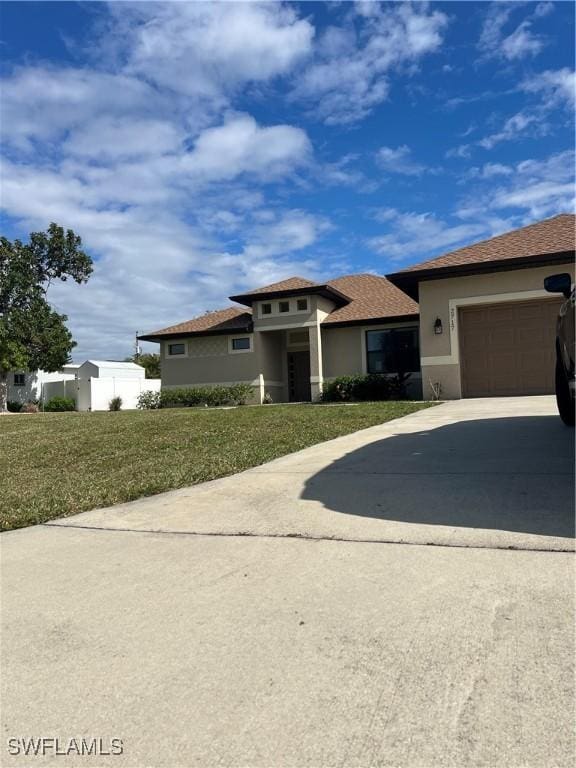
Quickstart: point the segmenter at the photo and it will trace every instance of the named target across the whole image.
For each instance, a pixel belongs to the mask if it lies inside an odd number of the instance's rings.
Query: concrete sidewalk
[[[312,447],[245,472],[216,481],[56,521],[48,525],[143,531],[233,535],[292,536],[349,540],[561,551],[573,551],[574,524],[573,433],[560,422],[552,396],[454,401]]]

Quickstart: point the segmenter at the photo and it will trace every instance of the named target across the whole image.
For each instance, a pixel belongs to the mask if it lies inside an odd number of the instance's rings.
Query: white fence
[[[118,396],[122,398],[122,409],[136,409],[138,395],[145,391],[160,391],[161,379],[127,378],[106,377],[101,378],[77,379],[45,383],[43,389],[43,401],[46,402],[54,396],[72,397],[75,401],[77,411],[95,411],[108,410],[110,401],[113,398]]]

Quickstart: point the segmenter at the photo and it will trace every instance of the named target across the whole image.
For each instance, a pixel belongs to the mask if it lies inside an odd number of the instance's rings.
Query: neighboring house
[[[107,410],[111,399],[117,396],[122,397],[122,408],[127,409],[136,408],[138,395],[147,390],[160,391],[160,379],[145,379],[145,368],[130,362],[88,360],[81,364],[67,364],[60,372],[48,373],[42,371],[30,372],[17,372],[10,375],[8,400],[23,403],[30,401],[46,402],[54,396],[73,397],[78,411]]]
[[[409,383],[414,398],[421,396],[418,332],[418,306],[414,301],[383,277],[363,274],[341,277],[322,284],[295,277],[229,298],[246,308],[230,307],[139,337],[144,340],[160,342],[163,387],[228,384],[246,381],[254,386],[254,402],[262,402],[268,393],[275,402],[317,400],[325,380],[340,376],[362,373],[393,373],[399,369],[412,373]]]
[[[54,382],[59,382],[65,380],[74,380],[76,371],[80,366],[80,364],[68,364],[59,371],[50,373],[40,370],[28,372],[24,370],[8,374],[8,389],[7,398],[8,402],[23,404],[29,402],[41,401],[43,397],[44,385]]]
[[[554,391],[554,327],[560,300],[543,291],[544,277],[562,270],[574,274],[574,215],[564,214],[458,250],[385,277],[367,274],[342,277],[321,284],[295,277],[229,298],[245,307],[232,306],[139,337],[160,344],[163,388],[248,382],[254,386],[254,402],[262,402],[267,392],[275,402],[317,400],[324,382],[338,376],[371,373],[389,374],[399,369],[411,373],[411,396],[431,398],[435,388],[442,398],[549,393]]]
[[[555,273],[569,272],[574,282],[575,218],[573,214],[562,214],[418,264],[387,276],[390,281],[420,304],[420,345],[424,397],[431,397],[433,386],[440,385],[442,398],[544,394],[554,392],[555,346],[555,327],[561,299],[546,293],[543,287],[544,277]]]

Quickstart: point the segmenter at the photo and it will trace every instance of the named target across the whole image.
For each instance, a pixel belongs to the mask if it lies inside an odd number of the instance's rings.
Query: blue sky
[[[574,5],[568,2],[332,3],[11,3],[2,3],[2,183],[3,233],[22,237],[55,221],[78,232],[96,263],[88,286],[63,285],[50,288],[49,299],[68,315],[78,346],[73,357],[121,357],[130,352],[134,331],[149,331],[228,304],[226,296],[296,274],[316,279],[369,271],[384,274],[468,243],[573,208],[574,138]]]

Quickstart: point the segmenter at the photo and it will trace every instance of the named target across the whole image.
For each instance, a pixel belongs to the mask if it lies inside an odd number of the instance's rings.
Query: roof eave
[[[574,251],[563,251],[559,252],[525,257],[458,265],[451,265],[420,270],[402,271],[386,275],[387,279],[398,288],[416,301],[419,301],[418,288],[419,281],[436,280],[453,277],[459,277],[520,269],[564,263],[574,259]]]
[[[393,322],[400,322],[416,320],[419,318],[419,312],[416,312],[398,315],[389,315],[377,317],[338,321],[334,322],[329,322],[325,321],[321,324],[321,328],[326,328],[326,329],[356,326],[360,326],[375,325]]]
[[[229,335],[239,333],[253,333],[253,327],[252,323],[250,325],[224,329],[209,329],[201,331],[188,331],[139,335],[138,340],[154,342],[159,343],[167,340],[194,337],[206,336]]]

